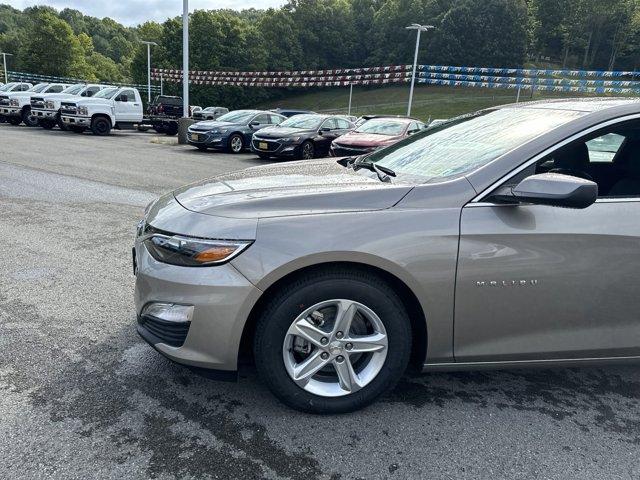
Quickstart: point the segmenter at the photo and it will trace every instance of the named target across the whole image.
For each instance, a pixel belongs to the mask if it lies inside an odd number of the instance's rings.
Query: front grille
[[[278,150],[279,146],[280,148],[280,143],[272,140],[270,140],[259,138],[254,138],[253,141],[253,146],[256,150],[272,152]],[[266,151],[264,148],[259,148],[260,143],[266,143],[267,147]]]
[[[75,103],[67,102],[62,102],[61,105],[61,112],[62,114],[75,115],[77,111],[77,107]]]
[[[345,146],[337,144],[334,144],[334,150],[338,153],[346,155],[358,154],[362,154],[370,152],[377,147],[355,147]]]
[[[43,109],[44,107],[44,98],[38,97],[32,97],[30,101],[31,107],[32,108]]]
[[[148,316],[143,316],[138,319],[140,327],[144,329],[153,336],[156,337],[159,342],[175,347],[181,347],[185,342],[190,326],[190,322],[183,322],[179,323],[175,322],[169,322]]]

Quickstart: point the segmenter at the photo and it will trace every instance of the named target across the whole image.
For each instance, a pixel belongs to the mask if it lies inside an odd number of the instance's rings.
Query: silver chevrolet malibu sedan
[[[235,375],[240,359],[251,358],[264,382],[281,401],[298,410],[320,413],[347,412],[366,406],[394,385],[411,364],[423,371],[616,363],[640,360],[640,115],[640,102],[628,99],[585,99],[536,102],[493,108],[453,119],[365,157],[295,162],[251,168],[180,188],[149,205],[139,226],[134,250],[135,296],[139,334],[160,353],[191,368],[221,376]]]

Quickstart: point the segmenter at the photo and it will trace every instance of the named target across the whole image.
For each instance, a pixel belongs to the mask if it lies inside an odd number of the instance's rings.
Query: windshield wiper
[[[391,182],[391,177],[396,177],[396,173],[391,169],[387,167],[382,166],[378,166],[375,162],[368,161],[358,158],[356,158],[352,165],[355,171],[359,168],[365,168],[375,172],[381,182]]]

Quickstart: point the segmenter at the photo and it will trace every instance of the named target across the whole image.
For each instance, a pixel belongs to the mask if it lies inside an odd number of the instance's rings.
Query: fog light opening
[[[190,322],[193,314],[194,306],[190,305],[182,305],[178,304],[153,302],[148,304],[142,309],[141,316],[143,317],[147,316],[168,322],[177,323],[186,323]]]

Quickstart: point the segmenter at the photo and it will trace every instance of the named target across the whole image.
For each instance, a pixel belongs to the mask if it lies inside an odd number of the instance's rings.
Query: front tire
[[[335,268],[306,275],[282,289],[272,298],[258,321],[254,342],[254,351],[257,370],[269,388],[282,402],[295,409],[312,413],[344,413],[362,408],[393,387],[403,374],[408,364],[411,346],[411,331],[409,319],[402,301],[391,287],[379,277],[363,271]]]
[[[103,117],[95,117],[91,123],[91,130],[94,135],[103,136],[109,135],[111,128],[111,123],[107,118]]]
[[[40,126],[45,129],[48,130],[50,130],[54,128],[55,124],[55,122],[50,120],[41,120],[40,122]]]
[[[313,159],[315,156],[315,147],[312,141],[306,141],[301,145],[299,155],[299,159],[305,160],[309,159]]]
[[[18,126],[21,122],[22,124],[22,120],[20,117],[10,116],[7,119],[8,123],[9,123],[14,126]]]
[[[229,152],[234,154],[241,153],[244,148],[244,141],[242,135],[238,134],[232,134],[229,139],[228,148]]]
[[[37,119],[33,118],[31,115],[31,107],[29,106],[25,106],[27,107],[24,107],[21,114],[22,120],[23,123],[28,127],[36,127],[38,124]]]

